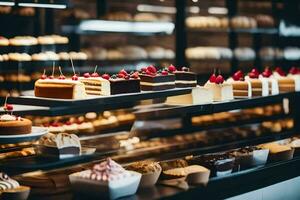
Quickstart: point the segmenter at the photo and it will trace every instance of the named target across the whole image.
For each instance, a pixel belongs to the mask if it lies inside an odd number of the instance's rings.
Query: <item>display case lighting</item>
[[[0,1],[0,6],[15,6],[15,2],[9,1]]]
[[[66,9],[67,7],[67,5],[61,4],[55,4],[39,3],[18,3],[18,6],[23,7],[29,7],[44,8],[62,9]]]
[[[170,22],[129,22],[117,21],[95,20],[88,20],[80,23],[79,27],[79,31],[92,31],[111,32],[115,32],[136,33],[164,33],[171,34],[173,31],[175,27],[174,23]]]
[[[160,13],[171,14],[175,14],[177,10],[176,9],[175,7],[165,6],[150,5],[146,4],[139,4],[137,7],[137,11],[142,12],[147,12]],[[187,8],[187,11],[191,13],[196,14],[200,12],[200,8],[196,6],[191,6]]]
[[[228,13],[228,9],[224,7],[211,7],[209,8],[208,9],[208,13],[211,14],[215,14],[224,15]]]

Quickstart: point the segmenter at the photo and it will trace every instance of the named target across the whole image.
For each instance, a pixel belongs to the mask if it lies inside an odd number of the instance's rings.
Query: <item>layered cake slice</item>
[[[268,96],[269,92],[268,86],[268,82],[264,80],[260,79],[259,78],[259,71],[256,69],[252,69],[250,73],[245,78],[245,80],[249,81],[251,84],[252,93],[252,97],[267,96]]]
[[[99,164],[94,165],[92,169],[79,172],[69,175],[70,182],[74,190],[82,195],[83,194],[90,197],[102,199],[105,198],[114,199],[135,194],[138,188],[141,178],[141,174],[137,172],[126,170],[120,165],[114,161],[109,158]]]
[[[271,75],[273,74],[271,69],[268,66],[261,74],[259,77],[259,79],[263,81],[267,81],[268,85],[269,94],[274,95],[279,94],[279,88],[277,79],[276,79]]]
[[[36,146],[36,150],[39,155],[45,156],[56,157],[61,159],[68,158],[81,155],[81,144],[79,139],[77,135],[73,134],[62,133],[56,134],[49,133],[41,138]]]
[[[279,67],[277,67],[273,73],[273,77],[278,81],[279,91],[279,93],[289,92],[293,92],[296,91],[296,83],[295,79],[290,76],[288,77],[284,71]]]
[[[157,71],[155,67],[153,66],[148,66],[147,68],[143,68],[142,71],[139,76],[140,76],[141,81],[140,83],[142,92],[143,91],[157,91],[171,89],[175,88],[175,75],[168,72],[167,70]]]
[[[84,84],[79,81],[78,82],[78,77],[75,73],[72,79],[66,79],[66,77],[61,74],[59,78],[55,78],[54,75],[54,69],[53,72],[51,76],[46,76],[45,71],[44,72],[40,79],[38,79],[35,83],[34,89],[34,93],[36,97],[54,98],[63,99],[81,99],[86,98],[86,93],[85,89]]]
[[[216,101],[225,101],[234,99],[233,94],[233,88],[232,84],[226,81],[224,81],[224,79],[221,74],[217,76],[214,74],[212,74],[210,78],[207,82],[204,87],[205,87],[212,91],[213,95],[213,100]]]
[[[287,77],[294,79],[295,83],[295,91],[300,91],[300,69],[295,67],[292,67],[289,71],[289,75],[288,73]]]
[[[177,70],[175,66],[171,65],[168,68],[169,73],[173,73],[175,76],[175,84],[177,88],[195,87],[197,86],[197,77],[195,73],[194,72],[190,72],[189,68],[183,66],[181,70]]]
[[[140,91],[140,79],[138,73],[139,72],[133,72],[129,74],[123,69],[116,75],[109,76],[108,74],[104,74],[100,77],[95,75],[91,76],[87,73],[84,74],[84,76],[79,78],[79,80],[83,83],[84,83],[87,94],[94,95],[101,95],[106,96],[118,94],[133,93],[141,92]]]
[[[246,80],[245,80],[243,72],[240,70],[236,72],[232,77],[228,79],[228,82],[232,84],[233,88],[233,92],[234,98],[251,98],[252,96],[252,89],[250,81]]]

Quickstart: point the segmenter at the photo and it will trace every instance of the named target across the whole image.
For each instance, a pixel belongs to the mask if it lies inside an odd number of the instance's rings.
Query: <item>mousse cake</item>
[[[135,194],[138,188],[141,178],[141,174],[137,172],[126,170],[120,165],[111,159],[109,158],[99,164],[94,165],[92,169],[79,172],[68,175],[73,189],[81,195],[91,196],[96,197],[100,199],[107,198],[114,199]]]
[[[157,69],[153,66],[151,65],[146,68],[142,68],[142,71],[139,76],[140,76],[141,82],[140,81],[141,90],[144,91],[157,91],[171,89],[175,88],[175,75],[171,73],[170,74],[167,70],[157,71]]]
[[[94,72],[93,74],[85,73],[84,76],[79,78],[80,82],[81,82],[85,85],[85,89],[87,93],[87,94],[94,95],[102,95],[106,96],[118,94],[133,93],[141,92],[140,91],[140,79],[138,75],[138,72],[133,72],[130,74],[128,73],[123,69],[116,75],[109,76],[108,74],[104,74],[101,76],[97,73]]]
[[[213,92],[213,100],[216,101],[225,101],[234,99],[233,94],[233,88],[232,84],[224,80],[223,76],[221,75],[216,76],[215,74],[216,73],[212,74],[210,78],[204,86],[205,87],[209,89]]]
[[[169,73],[173,73],[175,76],[175,84],[177,88],[195,87],[197,86],[197,77],[195,73],[190,71],[189,68],[185,67],[182,67],[181,70],[177,70],[175,66],[171,65],[168,67],[168,71]]]
[[[56,134],[48,133],[48,134],[44,136],[41,138],[36,146],[37,153],[40,155],[44,156],[57,157],[61,159],[66,158],[77,156],[81,155],[81,146],[80,141],[77,135],[73,134],[62,133]]]
[[[234,98],[251,98],[252,96],[252,89],[250,81],[246,80],[245,80],[243,72],[240,70],[239,70],[230,78],[227,80],[232,84],[233,88],[233,92]]]

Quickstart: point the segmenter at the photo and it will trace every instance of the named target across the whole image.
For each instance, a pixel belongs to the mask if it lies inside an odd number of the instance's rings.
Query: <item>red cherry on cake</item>
[[[250,78],[255,79],[259,78],[259,74],[258,74],[251,72],[250,71],[249,76]]]
[[[298,70],[296,67],[292,67],[289,71],[289,73],[293,75],[298,74],[299,71]]]
[[[263,77],[268,78],[272,75],[272,72],[270,68],[266,68],[262,74]]]
[[[238,71],[235,73],[234,73],[233,77],[232,75],[233,80],[237,81],[242,79],[243,77],[244,76],[242,71],[240,70]]]
[[[171,73],[176,71],[176,67],[174,65],[170,65],[168,68],[168,71],[171,72]]]
[[[6,104],[5,106],[5,110],[10,111],[14,110],[13,109],[13,105],[11,104]]]
[[[50,79],[54,79],[54,76],[50,75],[52,76],[47,77]]]
[[[119,74],[123,74],[125,76],[129,75],[128,74],[126,70],[122,69],[119,73]]]
[[[78,76],[76,74],[72,76],[72,80],[75,81],[79,80],[78,79]]]
[[[144,67],[142,68],[141,69],[142,72],[146,72],[147,68]]]
[[[107,74],[103,74],[102,77],[104,79],[109,80],[110,78],[111,77]]]
[[[67,78],[63,75],[60,75],[59,78],[61,80],[63,80]]]
[[[215,83],[216,82],[216,78],[217,78],[215,74],[212,74],[209,79],[209,80],[211,83]]]
[[[252,75],[256,74],[254,75],[258,77],[259,75],[259,71],[255,68],[253,68],[250,73],[252,73]]]
[[[88,73],[84,73],[83,77],[84,75],[84,78],[89,78],[91,75]]]
[[[91,77],[95,77],[93,78],[99,77],[99,74],[96,72],[95,72],[91,74]]]
[[[65,125],[69,125],[73,124],[69,121],[65,122]]]
[[[152,65],[148,66],[146,72],[148,75],[147,71],[151,72],[153,74],[157,73],[157,72],[156,68]]]
[[[165,71],[165,70],[160,73],[165,76],[166,75],[168,75],[168,71]]]
[[[41,77],[42,81],[43,80],[47,79],[47,75],[43,74]]]
[[[126,75],[125,75],[121,73],[119,73],[118,76],[118,78],[125,78]]]
[[[218,84],[222,84],[224,81],[224,79],[222,75],[218,75],[216,78],[215,83]]]
[[[128,75],[124,77],[126,80],[130,79],[130,75]]]
[[[138,79],[139,78],[139,74],[140,73],[136,72],[132,74],[131,73],[131,78]]]
[[[275,71],[281,76],[285,76],[286,74],[285,73],[280,67],[276,67]]]

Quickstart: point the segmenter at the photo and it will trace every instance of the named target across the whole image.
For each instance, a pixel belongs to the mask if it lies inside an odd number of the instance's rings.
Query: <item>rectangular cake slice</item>
[[[162,74],[149,75],[145,74],[139,74],[141,81],[140,83],[142,92],[143,91],[157,91],[171,89],[175,88],[175,75],[173,74],[162,75]]]
[[[82,99],[86,97],[86,93],[85,89],[84,84],[79,81],[76,81],[68,79],[61,80],[59,79],[40,79],[35,82],[34,92],[36,97],[54,98],[65,99]]]

